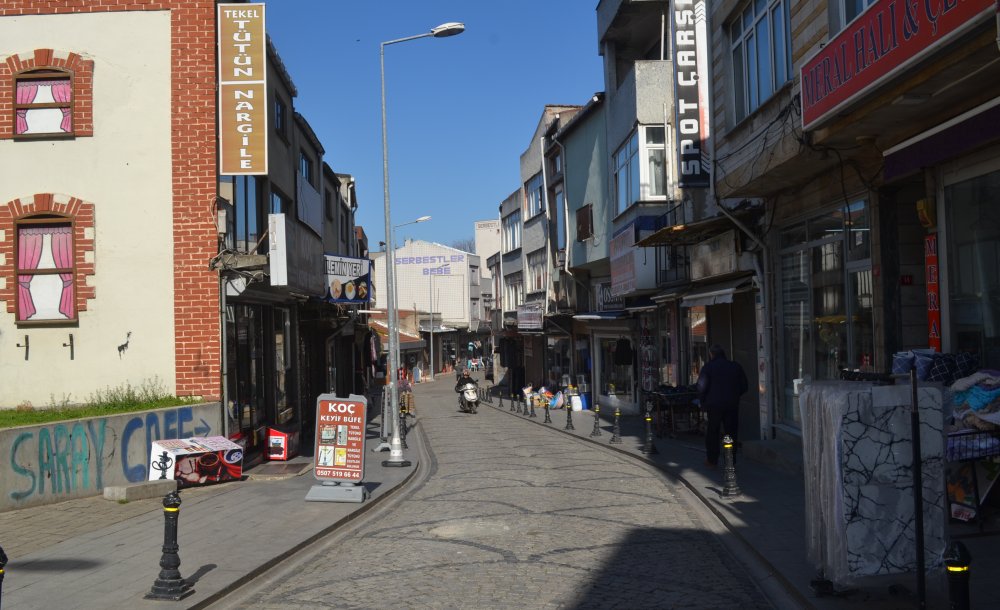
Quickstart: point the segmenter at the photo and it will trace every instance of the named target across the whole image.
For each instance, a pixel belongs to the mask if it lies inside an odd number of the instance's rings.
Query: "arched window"
[[[73,222],[71,218],[54,215],[37,215],[20,219],[16,223],[15,261],[17,278],[16,313],[18,322],[64,322],[77,320],[75,252]]]
[[[66,135],[74,135],[73,116],[73,78],[70,72],[57,69],[47,68],[21,72],[15,76],[15,118],[14,137]]]

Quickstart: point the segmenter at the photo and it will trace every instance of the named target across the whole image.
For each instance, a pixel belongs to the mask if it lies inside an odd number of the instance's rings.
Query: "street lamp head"
[[[433,37],[440,38],[452,36],[460,34],[465,30],[464,24],[459,22],[450,22],[439,25],[431,30],[431,34]]]
[[[422,216],[416,219],[415,222],[418,222],[416,223],[427,221],[431,219],[431,216],[427,215],[426,216]]]

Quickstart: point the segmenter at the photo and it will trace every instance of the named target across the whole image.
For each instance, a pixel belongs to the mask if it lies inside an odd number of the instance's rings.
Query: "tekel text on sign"
[[[266,175],[268,171],[267,144],[267,77],[265,23],[265,4],[219,4],[217,15],[218,24],[220,159],[220,175]]]

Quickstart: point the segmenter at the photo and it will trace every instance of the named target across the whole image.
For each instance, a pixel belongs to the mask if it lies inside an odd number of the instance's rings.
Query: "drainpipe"
[[[542,192],[542,201],[543,209],[545,213],[546,242],[545,287],[545,298],[544,312],[545,314],[550,313],[549,307],[552,283],[550,270],[552,265],[551,256],[552,246],[548,220],[549,205],[548,196],[548,185],[546,168],[545,147],[545,135],[539,137],[539,146],[541,161],[543,187]],[[544,330],[544,314],[543,315],[543,332]]]
[[[225,270],[220,273],[220,310],[221,332],[221,378],[222,416],[223,436],[229,439],[228,380],[227,339],[227,328],[226,311],[227,313],[226,283]]]

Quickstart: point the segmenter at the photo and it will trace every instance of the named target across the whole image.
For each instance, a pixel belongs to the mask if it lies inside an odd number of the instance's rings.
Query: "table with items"
[[[696,385],[678,387],[662,385],[655,390],[646,393],[648,399],[652,401],[654,426],[655,433],[658,438],[665,436],[675,437],[678,432],[705,433],[705,419],[698,400]]]
[[[947,432],[946,460],[948,464],[947,484],[950,515],[955,521],[974,522],[983,530],[985,521],[983,515],[987,499],[1000,473],[1000,371],[979,371],[969,376],[955,380],[951,387],[951,415]]]

